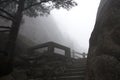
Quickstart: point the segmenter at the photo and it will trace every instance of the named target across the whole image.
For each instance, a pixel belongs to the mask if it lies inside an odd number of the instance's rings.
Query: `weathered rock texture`
[[[99,5],[98,12],[96,20],[96,23],[93,31],[91,35],[90,41],[89,54],[88,52],[87,73],[86,80],[120,80],[120,0],[101,0],[100,7]]]

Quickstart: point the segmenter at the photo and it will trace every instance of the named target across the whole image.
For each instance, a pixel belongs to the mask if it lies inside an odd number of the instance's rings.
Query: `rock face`
[[[86,80],[120,80],[120,0],[101,0],[100,7],[99,5],[98,12],[96,20],[96,23],[93,31],[91,35],[90,41],[90,45],[88,54],[87,67],[87,73]]]

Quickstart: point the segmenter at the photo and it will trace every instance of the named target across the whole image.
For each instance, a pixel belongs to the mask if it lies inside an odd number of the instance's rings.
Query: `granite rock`
[[[88,53],[87,68],[87,73],[86,80],[119,80],[120,78],[120,67],[119,69],[120,61],[120,0],[101,0],[98,10],[95,26],[90,38],[90,44]]]

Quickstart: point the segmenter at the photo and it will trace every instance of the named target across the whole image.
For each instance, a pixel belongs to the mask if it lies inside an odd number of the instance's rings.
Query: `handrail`
[[[88,57],[87,56],[87,54],[85,53],[80,53],[73,50],[72,52],[73,58],[77,58],[75,57],[80,58],[82,58],[80,57],[81,55],[83,59],[84,58]],[[76,56],[76,54],[77,54],[77,55]]]

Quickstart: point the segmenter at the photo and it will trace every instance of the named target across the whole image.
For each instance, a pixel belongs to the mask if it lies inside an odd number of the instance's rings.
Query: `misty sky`
[[[89,44],[89,39],[91,32],[93,29],[95,21],[97,11],[100,0],[75,0],[78,4],[78,6],[73,8],[69,11],[63,10],[65,9],[58,10],[54,10],[52,13],[52,14],[54,18],[57,23],[57,25],[61,30],[62,31],[65,33],[69,34],[69,35],[72,39],[74,41],[73,44],[74,47],[78,49],[76,50],[82,51],[83,51],[87,52]],[[80,49],[81,47],[81,50]]]
[[[49,17],[44,17],[30,18],[25,16],[24,19],[25,19],[25,23],[21,25],[20,34],[21,34],[28,38],[36,43],[36,45],[42,43],[50,41],[53,41],[62,44],[71,48],[71,49],[75,49],[77,51],[82,52],[86,52],[88,51],[89,43],[89,38],[94,26],[95,22],[96,15],[98,7],[100,0],[76,0],[76,1],[78,4],[78,6],[74,7],[69,11],[68,11],[64,9],[56,10],[56,9],[51,12],[51,15],[47,16]],[[27,40],[26,42],[28,42]]]

